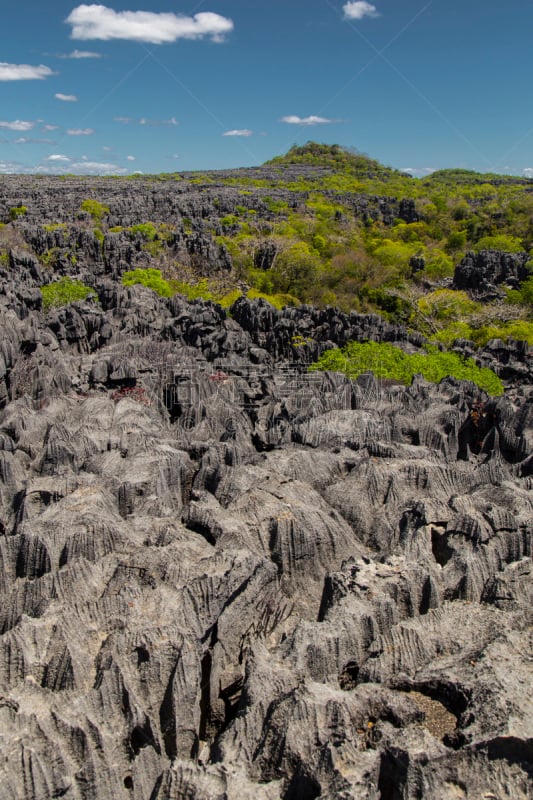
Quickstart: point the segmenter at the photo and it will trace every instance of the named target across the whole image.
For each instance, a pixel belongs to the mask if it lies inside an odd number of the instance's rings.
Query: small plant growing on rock
[[[140,269],[141,268],[125,272],[122,277],[122,283],[126,286],[132,286],[138,284],[144,285],[163,297],[171,297],[174,293],[170,283],[163,278],[160,270],[152,268]]]
[[[90,215],[95,223],[100,223],[106,213],[109,213],[109,208],[98,201],[93,199],[87,199],[82,202],[80,209]]]
[[[26,216],[27,212],[27,207],[23,205],[19,205],[21,206],[12,207],[9,212],[11,221],[13,221],[22,217]]]
[[[147,241],[153,241],[157,238],[158,233],[157,229],[153,223],[147,222],[148,223],[143,223],[132,226],[129,230],[133,233],[138,233]]]
[[[43,309],[47,311],[52,308],[64,306],[77,301],[85,299],[92,293],[92,289],[79,281],[66,276],[57,281],[41,287],[40,286],[43,302]]]

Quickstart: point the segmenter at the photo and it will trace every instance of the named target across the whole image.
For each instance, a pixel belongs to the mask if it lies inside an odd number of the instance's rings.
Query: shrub
[[[436,280],[453,276],[454,272],[454,267],[452,259],[443,252],[437,249],[427,253],[426,260],[426,264],[424,270],[425,275],[431,279]]]
[[[216,297],[216,301],[223,309],[229,309],[242,295],[241,290],[237,289],[229,292],[220,297]]]
[[[172,289],[172,293],[178,293],[183,295],[190,301],[197,299],[212,300],[216,300],[209,288],[208,280],[205,278],[194,284],[176,280],[169,281],[169,285]]]
[[[447,289],[440,289],[427,294],[419,299],[417,304],[420,311],[428,318],[438,321],[453,321],[460,320],[479,310],[480,305],[474,301],[470,299],[466,292]]]
[[[519,252],[524,250],[521,239],[511,235],[503,234],[481,237],[474,247],[476,252],[483,250],[497,250],[507,252]]]
[[[145,240],[150,242],[154,240],[158,234],[157,229],[153,223],[149,222],[131,226],[129,230],[133,233],[140,233]]]
[[[503,385],[495,373],[487,368],[479,368],[472,359],[464,359],[454,352],[442,352],[430,347],[427,353],[406,354],[400,349],[389,343],[363,342],[365,343],[351,342],[341,349],[334,349],[326,351],[315,364],[310,366],[310,371],[323,370],[342,372],[352,379],[370,371],[377,377],[395,380],[408,385],[416,374],[422,374],[425,379],[435,383],[450,375],[458,379],[473,382],[480,388],[492,395],[503,395]]]
[[[454,321],[441,330],[432,337],[432,341],[440,342],[447,347],[451,347],[456,339],[460,339],[473,340],[474,332],[473,328],[468,323],[459,321]]]
[[[533,306],[533,277],[531,277],[521,283],[519,289],[513,290],[509,290],[507,293],[507,302]]]
[[[78,281],[66,276],[55,282],[40,287],[43,301],[43,309],[46,311],[54,307],[60,307],[81,300],[86,299],[92,292],[91,288]]]
[[[162,254],[164,247],[163,242],[159,239],[146,241],[143,245],[143,250],[148,253],[154,258],[158,257]]]
[[[44,230],[48,232],[53,232],[57,230],[65,230],[67,226],[66,227],[66,223],[50,223],[52,224],[47,224],[43,225]]]
[[[154,291],[161,296],[166,297],[172,296],[174,292],[169,282],[162,277],[160,270],[151,268],[139,269],[141,268],[126,272],[122,275],[122,283],[126,286],[141,284]]]
[[[511,339],[519,341],[527,341],[529,345],[533,345],[533,322],[525,320],[511,320],[498,325],[486,325],[472,331],[471,338],[478,346],[485,346],[490,339],[500,339],[505,342]]]
[[[261,292],[255,289],[250,289],[247,294],[247,297],[252,300],[257,299],[263,299],[275,307],[280,310],[286,306],[290,306],[297,305],[299,302],[297,298],[289,294],[281,293],[270,294]]]
[[[12,207],[9,212],[11,220],[15,220],[26,215],[27,213],[27,207],[23,205],[19,205],[21,206]]]
[[[109,208],[96,200],[92,199],[87,199],[82,202],[80,209],[90,215],[96,223],[100,223],[105,213],[109,213]]]

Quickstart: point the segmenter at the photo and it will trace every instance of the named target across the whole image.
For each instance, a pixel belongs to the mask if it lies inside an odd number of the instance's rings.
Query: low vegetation
[[[27,207],[23,205],[19,205],[21,206],[12,207],[9,212],[10,218],[13,221],[19,218],[26,216],[27,212]]]
[[[503,394],[504,388],[502,383],[492,370],[478,367],[472,359],[465,359],[452,352],[442,352],[435,348],[429,348],[426,353],[408,354],[395,345],[388,343],[364,342],[351,342],[341,349],[332,349],[325,352],[315,364],[311,365],[310,370],[342,372],[352,379],[371,371],[377,378],[393,380],[403,384],[410,384],[414,376],[419,374],[429,381],[437,383],[447,376],[474,383],[489,394],[496,396]]]
[[[363,154],[338,146],[308,142],[269,162],[259,177],[244,173],[151,176],[150,180],[187,182],[204,196],[202,218],[177,217],[175,224],[149,220],[109,228],[109,206],[90,196],[78,208],[89,218],[105,259],[105,237],[117,235],[127,239],[134,261],[144,265],[123,274],[124,285],[143,284],[166,298],[178,293],[190,300],[201,299],[216,302],[228,310],[241,294],[263,299],[278,308],[286,305],[304,303],[379,314],[424,335],[431,343],[451,350],[456,339],[466,339],[481,347],[491,339],[520,340],[533,344],[533,181],[524,178],[452,169],[438,171],[420,180],[385,166]],[[528,254],[531,276],[518,285],[499,287],[497,300],[481,303],[464,292],[451,289],[454,269],[468,251],[479,252],[487,249]],[[70,222],[51,222],[41,227],[48,233],[64,231],[63,243],[57,234],[38,255],[41,265],[50,271],[68,258],[75,267],[78,245],[72,241]],[[217,277],[195,252],[182,266],[180,260],[192,234],[209,239],[232,269]],[[7,214],[0,244],[1,265],[7,266],[12,247],[24,249],[23,224],[9,224]],[[20,204],[8,210],[11,223],[27,215],[27,207]],[[220,190],[224,186],[237,187],[237,195]]]
[[[95,199],[86,199],[81,204],[80,210],[90,215],[95,223],[98,224],[102,222],[104,215],[109,213],[109,208]]]
[[[221,291],[214,282],[210,282],[207,278],[203,278],[194,283],[172,279],[164,279],[161,270],[153,268],[145,268],[125,272],[122,277],[122,285],[129,286],[139,284],[147,287],[163,297],[170,297],[176,294],[181,294],[189,301],[200,299],[215,302],[228,310],[243,293],[239,288],[228,291]],[[246,295],[251,299],[263,299],[279,309],[297,303],[297,299],[288,295],[263,293],[251,288]]]
[[[59,280],[43,286],[40,289],[42,297],[43,309],[47,311],[52,308],[64,306],[77,301],[86,299],[92,292],[91,288],[79,281],[66,276]]]

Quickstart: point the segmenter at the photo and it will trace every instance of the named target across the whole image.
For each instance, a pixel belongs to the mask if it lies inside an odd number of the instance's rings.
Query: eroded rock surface
[[[473,386],[448,379],[436,387],[418,379],[410,387],[380,384],[370,375],[351,382],[341,375],[306,373],[306,364],[328,346],[362,338],[393,341],[414,349],[422,342],[376,317],[300,308],[279,312],[263,302],[237,301],[229,316],[215,304],[160,298],[144,287],[124,288],[96,265],[90,277],[96,298],[44,314],[41,308],[39,262],[16,248],[0,278],[0,784],[4,800],[127,800],[330,798],[388,800],[479,798],[529,799],[533,791],[532,609],[533,453],[531,358],[526,349],[511,344],[480,355],[509,381],[505,398],[489,399]]]

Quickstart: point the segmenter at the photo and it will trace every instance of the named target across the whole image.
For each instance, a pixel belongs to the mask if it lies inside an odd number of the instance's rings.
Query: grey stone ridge
[[[90,262],[90,240],[81,276],[90,282],[95,298],[43,313],[39,289],[42,266],[20,243],[0,273],[0,779],[1,800],[314,800],[525,800],[533,795],[533,712],[532,675],[533,399],[531,357],[524,345],[494,343],[476,357],[496,369],[507,385],[505,396],[490,399],[474,386],[449,378],[436,386],[417,378],[409,388],[366,375],[354,381],[333,373],[307,373],[307,365],[328,347],[354,339],[388,340],[413,351],[424,341],[376,317],[301,307],[278,311],[262,301],[238,300],[228,314],[213,303],[160,298],[143,286],[124,288],[103,261]]]

